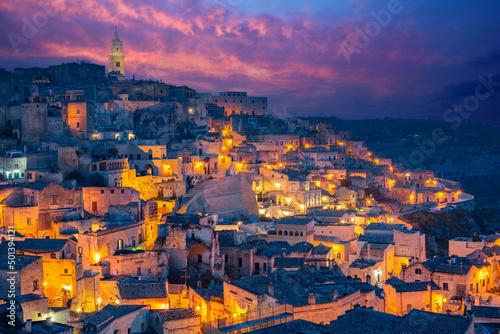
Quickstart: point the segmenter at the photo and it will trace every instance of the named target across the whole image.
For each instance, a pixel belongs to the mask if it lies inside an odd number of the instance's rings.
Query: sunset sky
[[[348,119],[393,117],[443,119],[446,110],[470,95],[474,96],[479,76],[493,76],[493,81],[500,81],[500,1],[470,1],[402,0],[387,24],[371,34],[370,41],[358,49],[348,62],[340,45],[352,45],[358,33],[376,21],[372,13],[386,10],[394,1],[349,0],[285,1],[256,0],[128,1],[122,0],[38,1],[0,1],[0,67],[12,70],[16,67],[44,66],[82,59],[106,65],[115,25],[124,44],[126,77],[161,79],[166,83],[190,86],[198,91],[215,93],[227,90],[242,90],[258,96],[268,96],[270,109],[286,110],[294,115],[335,116]],[[500,82],[490,96],[467,119],[500,125]],[[25,27],[35,21],[39,25],[34,32]],[[47,2],[45,9],[39,5]]]

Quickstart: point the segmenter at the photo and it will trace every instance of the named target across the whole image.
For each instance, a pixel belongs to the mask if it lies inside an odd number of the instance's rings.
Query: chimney
[[[456,256],[452,256],[451,259],[451,263],[454,264],[456,263]]]
[[[450,258],[449,256],[447,260],[448,264],[451,264],[452,262],[451,256]]]
[[[312,293],[309,293],[308,297],[308,301],[310,305],[311,305],[315,304],[316,300],[315,299],[315,295],[312,291]]]
[[[333,298],[337,299],[339,295],[338,290],[334,290],[333,294],[332,295]]]
[[[27,333],[31,333],[32,331],[32,321],[31,319],[27,319],[25,325],[25,330]]]
[[[272,282],[270,282],[268,286],[268,291],[269,295],[274,296],[274,283]]]

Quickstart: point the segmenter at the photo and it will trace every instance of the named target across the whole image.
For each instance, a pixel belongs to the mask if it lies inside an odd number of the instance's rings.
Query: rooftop
[[[64,247],[68,241],[68,239],[34,239],[28,238],[22,241],[15,241],[15,250],[21,250],[28,251],[34,253],[44,253],[61,251]],[[4,242],[5,243],[0,244],[0,253],[7,253],[8,243]]]

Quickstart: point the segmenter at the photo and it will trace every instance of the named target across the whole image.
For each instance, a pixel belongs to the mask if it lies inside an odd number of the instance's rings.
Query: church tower
[[[124,65],[123,44],[119,37],[117,33],[117,29],[115,26],[115,33],[113,38],[111,42],[111,50],[109,57],[108,72],[112,72],[115,71],[120,73],[124,76],[125,74]]]

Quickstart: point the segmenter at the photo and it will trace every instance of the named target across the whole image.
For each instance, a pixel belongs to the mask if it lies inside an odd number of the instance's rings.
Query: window
[[[141,267],[137,267],[137,275],[140,276],[141,274]]]
[[[77,128],[79,128],[79,122],[77,122],[76,125]]]
[[[38,280],[34,280],[36,281],[33,281],[33,290],[37,290],[38,288]]]
[[[116,67],[120,67],[120,62],[116,62]]]
[[[122,194],[124,194],[124,190],[122,188],[121,193]]]
[[[238,259],[239,263],[239,267],[242,268],[242,258],[241,257]]]
[[[421,269],[417,268],[416,270],[415,268],[415,274],[419,275],[423,273],[422,272]]]
[[[50,256],[51,259],[56,259],[56,254],[55,253],[51,253]]]
[[[64,273],[67,274],[68,274],[68,269],[64,269]]]
[[[76,110],[78,111],[75,113],[80,114],[80,110]]]
[[[111,194],[114,194],[114,189],[111,189],[110,193],[111,191]]]
[[[68,199],[68,204],[73,204],[73,199]]]
[[[119,239],[117,242],[117,249],[119,250],[123,249],[123,239]]]
[[[407,304],[407,312],[409,313],[412,309],[412,305],[411,304]]]
[[[443,283],[443,290],[448,291],[449,290],[448,285],[448,283]]]
[[[229,255],[225,254],[225,263],[228,263],[228,256]]]
[[[81,255],[82,255],[83,251],[83,247],[81,246],[79,246],[78,249],[78,254]]]
[[[27,225],[32,225],[32,218],[27,218]]]
[[[52,205],[56,205],[59,204],[59,196],[57,195],[53,195],[51,196],[51,200],[50,204]]]

